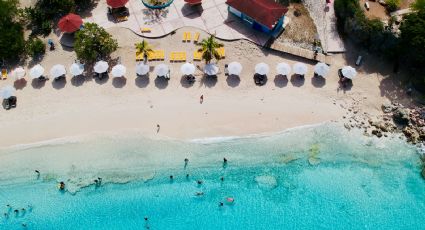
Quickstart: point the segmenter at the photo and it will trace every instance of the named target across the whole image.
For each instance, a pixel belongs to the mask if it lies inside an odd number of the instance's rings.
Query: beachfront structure
[[[228,11],[234,15],[240,18],[245,22],[255,29],[271,35],[274,37],[277,37],[283,29],[284,17],[285,13],[289,10],[287,8],[277,3],[272,0],[227,0],[226,3],[228,6]]]

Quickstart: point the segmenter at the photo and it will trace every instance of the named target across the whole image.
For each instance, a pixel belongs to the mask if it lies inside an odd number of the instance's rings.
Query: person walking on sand
[[[158,123],[157,125],[157,133],[159,133],[160,129],[160,125]]]
[[[203,104],[204,96],[202,94],[200,97],[200,104]]]

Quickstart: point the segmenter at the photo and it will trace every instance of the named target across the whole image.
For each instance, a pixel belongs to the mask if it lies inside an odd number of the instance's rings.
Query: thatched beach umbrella
[[[324,77],[328,74],[330,68],[329,67],[327,64],[323,63],[319,62],[321,63],[317,63],[314,67],[314,70],[317,75]]]
[[[20,79],[24,78],[24,77],[26,73],[25,69],[24,69],[21,67],[17,67],[17,68],[13,70],[12,75],[14,76],[15,80],[20,80]]]
[[[343,76],[346,78],[351,79],[355,78],[355,77],[357,74],[356,70],[353,67],[349,66],[344,66],[346,67],[343,67],[341,71]]]
[[[194,64],[190,63],[186,63],[181,66],[180,70],[183,75],[190,75],[194,74],[194,73],[196,69]]]
[[[229,63],[229,64],[227,68],[228,70],[228,74],[231,75],[240,75],[242,71],[243,67],[242,66],[239,62],[233,62]]]
[[[126,73],[126,68],[125,66],[121,64],[118,64],[116,65],[112,68],[111,73],[113,77],[123,77]]]
[[[278,74],[282,75],[287,76],[291,73],[291,66],[289,64],[282,62],[283,63],[279,63],[276,67],[276,70]]]
[[[94,67],[94,72],[98,73],[99,74],[107,72],[107,71],[109,67],[108,63],[104,61],[100,61],[96,62],[96,63]]]
[[[308,69],[306,65],[302,63],[298,62],[294,64],[293,69],[294,73],[300,75],[305,75],[307,73]]]
[[[148,73],[150,69],[149,65],[147,65],[143,62],[139,62],[136,66],[136,74],[139,75],[144,75]]]
[[[155,67],[154,71],[157,76],[159,77],[163,77],[169,78],[169,76],[167,77],[167,76],[169,72],[169,67],[165,64],[160,64],[156,66]]]
[[[66,74],[66,70],[64,65],[58,64],[56,65],[55,65],[50,69],[50,73],[51,77],[53,77],[55,79],[59,77],[64,76]]]
[[[4,87],[0,90],[0,94],[3,99],[8,99],[13,96],[15,96],[16,89],[12,86],[10,85],[8,85]]]
[[[33,78],[38,78],[42,76],[44,72],[44,68],[39,64],[38,64],[31,68],[31,69],[29,73],[30,77]]]
[[[258,63],[255,67],[255,73],[259,74],[260,75],[267,75],[269,73],[269,69],[270,69],[268,65],[265,63]]]
[[[211,64],[206,64],[204,68],[204,73],[209,76],[214,76],[218,74],[219,70],[219,68],[214,64],[209,63]]]
[[[78,76],[83,74],[84,70],[84,65],[79,63],[73,63],[70,67],[69,69],[70,73],[74,76]]]

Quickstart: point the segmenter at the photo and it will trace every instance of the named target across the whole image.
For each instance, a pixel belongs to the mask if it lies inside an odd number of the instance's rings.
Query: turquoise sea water
[[[1,217],[0,229],[25,229],[22,224],[27,225],[26,229],[148,229],[244,229],[423,229],[425,225],[425,184],[420,175],[420,161],[415,149],[397,138],[379,139],[365,137],[356,132],[348,132],[336,125],[324,125],[294,130],[271,136],[189,142],[157,140],[150,140],[137,137],[116,138],[106,137],[81,142],[45,145],[0,152],[1,165],[0,174],[0,213],[8,213],[9,217]],[[57,190],[56,183],[62,180],[66,182],[69,191],[62,193]],[[103,185],[99,187],[92,184],[93,178],[103,177]],[[34,168],[42,171],[39,179],[33,172]],[[235,198],[233,204],[225,202],[227,197]],[[189,157],[189,164],[184,168],[184,157]],[[228,159],[228,165],[223,165],[223,156]],[[14,214],[13,209],[19,209],[19,214]],[[196,184],[198,179],[204,182],[200,185]],[[175,179],[169,180],[171,174]],[[13,206],[9,210],[7,204]]]

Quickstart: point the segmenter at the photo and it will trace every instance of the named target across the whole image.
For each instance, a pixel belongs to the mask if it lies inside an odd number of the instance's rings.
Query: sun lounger
[[[145,28],[147,27],[143,28],[140,29],[141,33],[150,33],[151,31],[151,29],[149,28]]]
[[[186,52],[171,52],[170,55],[170,60],[171,62],[186,61]]]
[[[136,61],[143,61],[144,60],[143,53],[136,53]]]
[[[196,32],[194,36],[194,40],[193,38],[194,43],[198,43],[200,37],[200,33],[198,32]]]
[[[219,47],[221,48],[217,48],[217,52],[219,53],[220,57],[221,58],[225,58],[225,51],[224,47]]]
[[[2,80],[6,80],[8,77],[7,70],[3,68],[1,71],[1,78]]]
[[[191,33],[189,32],[184,32],[183,35],[183,42],[190,42],[191,40]]]
[[[202,57],[202,52],[200,52],[196,50],[195,50],[193,54],[193,60],[196,61],[201,61]]]

